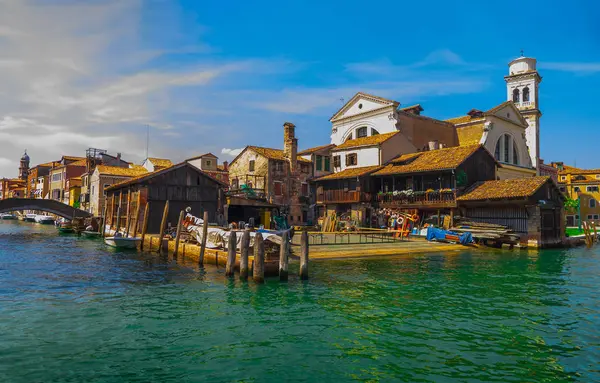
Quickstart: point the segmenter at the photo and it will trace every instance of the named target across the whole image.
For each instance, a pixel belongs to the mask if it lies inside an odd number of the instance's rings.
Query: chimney
[[[288,160],[290,164],[290,168],[291,172],[295,172],[297,165],[297,140],[295,137],[295,125],[290,122],[285,122],[283,126],[284,126],[284,157]]]
[[[121,153],[117,153],[116,159],[117,157],[117,162],[120,162],[121,158]]]
[[[437,140],[433,140],[428,142],[428,146],[430,151],[439,149],[439,142]]]
[[[224,171],[228,171],[228,161],[224,161],[223,164],[223,169]]]

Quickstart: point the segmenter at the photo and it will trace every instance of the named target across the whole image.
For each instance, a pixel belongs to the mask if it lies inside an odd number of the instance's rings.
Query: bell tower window
[[[520,92],[518,88],[513,90],[513,99],[512,101],[517,104],[520,103]]]
[[[530,100],[530,94],[528,86],[523,89],[522,99],[523,97],[523,102],[529,102]]]

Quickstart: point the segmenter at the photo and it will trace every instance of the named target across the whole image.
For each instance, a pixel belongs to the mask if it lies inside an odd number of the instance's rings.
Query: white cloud
[[[224,148],[221,150],[221,154],[229,155],[230,156],[235,157],[241,153],[244,148],[232,149],[228,148]]]
[[[581,62],[546,62],[539,65],[541,69],[554,70],[561,71],[570,72],[578,74],[592,74],[600,72],[600,63],[596,62],[587,63]]]

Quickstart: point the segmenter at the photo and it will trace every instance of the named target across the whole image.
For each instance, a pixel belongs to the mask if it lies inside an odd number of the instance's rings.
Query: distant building
[[[30,158],[27,154],[26,149],[23,155],[20,160],[19,174],[19,178],[22,180],[27,180],[29,170]]]
[[[229,185],[229,166],[227,161],[224,161],[222,165],[218,165],[218,157],[211,153],[208,153],[188,159],[186,161],[212,176],[216,179],[225,183]]]
[[[141,166],[145,167],[149,172],[153,172],[155,171],[164,169],[173,165],[172,161],[168,159],[154,158],[149,158],[151,157],[147,158],[143,161]]]
[[[117,153],[116,156],[108,154],[106,150],[94,148],[90,148],[86,150],[86,171],[81,175],[82,181],[80,203],[80,208],[89,212],[93,212],[91,209],[91,202],[90,189],[92,175],[97,166],[103,165],[104,166],[124,168],[139,167],[139,165],[133,165],[121,158],[121,153]],[[122,181],[124,179],[119,179],[118,182]]]
[[[86,159],[83,157],[67,156],[63,156],[56,167],[52,168],[49,173],[49,184],[50,194],[49,198],[55,200],[68,204],[69,202],[69,191],[67,187],[67,182],[70,178],[77,177],[81,177],[86,170]]]
[[[94,169],[89,178],[89,182],[87,188],[89,195],[89,200],[88,211],[95,216],[99,216],[103,213],[106,196],[105,194],[105,190],[112,185],[126,181],[132,178],[140,176],[149,173],[144,167],[139,166],[131,167],[108,166],[104,165],[97,165]]]
[[[571,209],[566,212],[566,222],[567,226],[578,226],[581,221],[596,221],[600,220],[600,169],[583,169],[565,165],[563,162],[553,162],[552,166],[556,168],[558,172],[558,185],[560,189],[565,195],[574,200],[579,200],[579,209]]]

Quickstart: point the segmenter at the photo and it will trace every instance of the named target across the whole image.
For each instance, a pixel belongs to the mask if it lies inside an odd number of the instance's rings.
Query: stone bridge
[[[74,217],[89,217],[92,215],[84,210],[80,210],[55,200],[20,198],[10,198],[8,199],[0,200],[0,213],[15,211],[30,210],[35,210],[42,211],[54,214],[67,219],[71,219]]]

